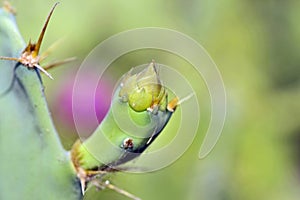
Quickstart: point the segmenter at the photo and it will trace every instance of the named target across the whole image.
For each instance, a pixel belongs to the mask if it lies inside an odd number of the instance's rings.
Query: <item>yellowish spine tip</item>
[[[180,98],[176,97],[174,98],[169,102],[167,106],[167,110],[171,112],[174,112],[178,104],[179,100],[179,99]]]

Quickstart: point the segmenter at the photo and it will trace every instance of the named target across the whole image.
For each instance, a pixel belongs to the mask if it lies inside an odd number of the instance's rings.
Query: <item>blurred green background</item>
[[[74,127],[63,110],[66,106],[60,101],[70,83],[82,61],[96,45],[110,36],[129,29],[153,26],[173,29],[188,35],[204,46],[217,65],[223,78],[226,89],[228,104],[226,122],[220,140],[209,156],[202,160],[198,160],[198,152],[210,119],[209,96],[203,83],[194,82],[201,105],[201,122],[197,137],[182,157],[170,166],[159,171],[145,174],[115,174],[110,177],[112,183],[144,199],[187,199],[222,200],[237,199],[250,200],[259,199],[286,200],[299,199],[300,191],[300,124],[300,44],[300,0],[223,0],[219,1],[201,0],[182,1],[176,0],[161,1],[157,0],[147,1],[130,0],[106,1],[81,1],[61,0],[50,22],[43,45],[44,50],[57,40],[63,38],[63,41],[53,54],[49,60],[76,56],[79,61],[51,70],[54,82],[44,77],[45,90],[54,121],[66,148],[70,147],[77,136]],[[25,40],[36,40],[48,13],[55,1],[43,1],[33,0],[29,1],[13,0],[11,2],[17,10],[17,21],[21,32]],[[181,60],[163,52],[149,50],[123,56],[111,65],[113,69],[108,75],[115,79],[131,67],[148,62],[153,58],[160,63],[177,63]],[[101,192],[91,191],[85,199],[127,199],[117,193],[108,191]],[[93,125],[87,124],[87,132],[93,129]],[[119,70],[118,65],[126,66]]]

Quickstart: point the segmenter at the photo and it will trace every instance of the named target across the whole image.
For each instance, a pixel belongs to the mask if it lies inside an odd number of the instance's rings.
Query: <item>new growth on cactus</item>
[[[124,75],[120,84],[114,93],[110,109],[107,115],[94,133],[87,140],[82,142],[78,141],[75,143],[71,151],[71,158],[76,169],[78,178],[80,179],[83,192],[88,183],[93,182],[96,176],[105,174],[114,171],[118,171],[118,166],[131,160],[139,156],[155,139],[161,132],[168,122],[178,104],[178,98],[176,97],[168,103],[168,95],[167,90],[161,82],[156,64],[153,60],[146,69],[136,73],[134,68]],[[130,132],[126,131],[122,126],[128,123],[137,124],[135,129]],[[137,126],[142,126],[142,129],[138,128]],[[118,116],[124,116],[119,119]],[[138,133],[133,134],[135,131]]]

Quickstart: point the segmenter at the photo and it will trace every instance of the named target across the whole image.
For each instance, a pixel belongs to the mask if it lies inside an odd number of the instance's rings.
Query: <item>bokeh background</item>
[[[232,199],[255,200],[259,199],[286,200],[299,199],[300,193],[300,124],[300,44],[300,0],[222,0],[218,1],[202,0],[181,1],[177,0],[151,1],[127,0],[101,1],[97,0],[81,1],[61,0],[50,22],[43,45],[43,50],[59,39],[63,39],[59,46],[48,60],[77,56],[78,61],[52,70],[55,81],[44,78],[45,91],[56,127],[61,135],[64,146],[69,149],[77,136],[72,119],[71,98],[73,81],[81,62],[96,45],[110,36],[129,29],[153,26],[173,29],[188,35],[193,38],[205,48],[217,65],[223,78],[226,89],[228,104],[226,122],[220,140],[209,156],[202,160],[198,160],[198,152],[210,119],[209,96],[203,83],[194,82],[201,105],[201,121],[197,136],[192,144],[182,157],[170,166],[159,171],[145,174],[135,174],[119,173],[109,177],[111,182],[145,200],[155,199],[228,200]],[[183,61],[165,52],[147,50],[125,55],[115,61],[99,87],[96,107],[98,119],[102,119],[107,109],[113,82],[131,67],[149,62],[153,58],[161,63],[177,64]],[[48,13],[55,1],[22,0],[10,0],[17,10],[17,19],[20,30],[25,40],[36,40]],[[97,192],[92,190],[85,199],[128,199],[112,191]],[[89,103],[89,99],[85,99],[83,95],[82,121],[79,125],[89,134],[96,127],[87,120],[88,110],[83,106]],[[92,71],[87,77],[86,88],[89,89],[89,79],[93,78]],[[176,119],[168,125],[176,124]],[[160,143],[159,138],[155,143]]]

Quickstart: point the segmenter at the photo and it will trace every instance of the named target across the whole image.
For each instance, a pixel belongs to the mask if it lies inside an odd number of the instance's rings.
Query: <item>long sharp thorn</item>
[[[105,183],[104,183],[106,187],[119,193],[120,194],[121,194],[127,197],[132,199],[133,200],[141,200],[141,199],[126,191],[120,188],[116,187],[116,186],[109,183],[109,181],[105,181]]]
[[[45,66],[44,69],[47,70],[48,70],[59,65],[62,65],[73,61],[77,59],[74,57],[70,57],[72,58],[68,58],[60,61],[55,62]]]
[[[36,67],[45,74],[51,79],[53,80],[53,78],[47,71],[37,64],[33,65]]]
[[[48,24],[52,14],[55,8],[59,3],[58,1],[57,3],[55,3],[50,12],[47,18],[43,28],[41,32],[37,43],[36,44],[35,49],[34,51],[36,55],[38,55],[41,45],[41,44],[43,40],[44,35]]]
[[[0,60],[8,60],[20,62],[20,59],[19,58],[9,57],[0,56]]]
[[[192,93],[187,96],[183,98],[178,101],[178,105],[179,105],[193,97],[195,94],[196,93]]]

